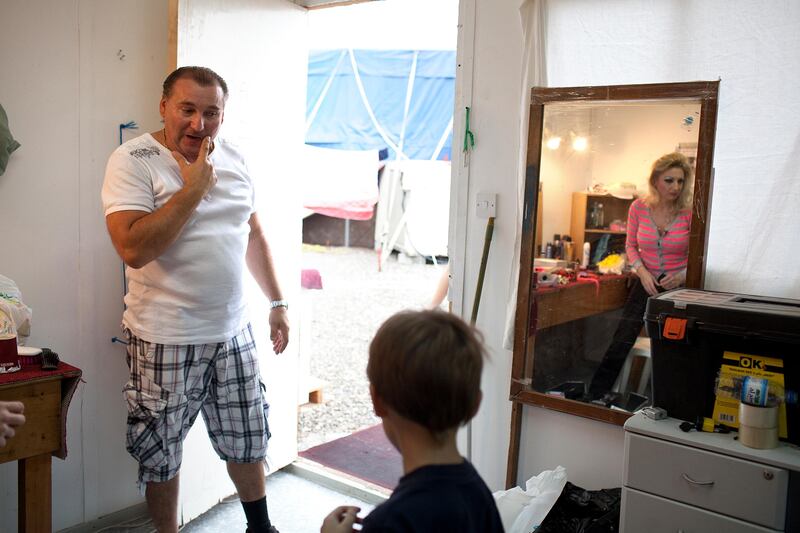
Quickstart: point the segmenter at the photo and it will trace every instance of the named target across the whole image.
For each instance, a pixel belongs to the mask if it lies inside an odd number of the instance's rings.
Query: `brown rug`
[[[392,490],[396,487],[399,479],[402,475],[402,462],[400,454],[391,444],[385,436],[382,426],[379,424],[374,426],[301,452],[300,456],[330,468],[359,478],[374,484]]]

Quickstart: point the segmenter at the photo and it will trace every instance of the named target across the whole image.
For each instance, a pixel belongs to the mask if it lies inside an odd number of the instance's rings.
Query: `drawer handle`
[[[713,486],[715,482],[713,481],[698,481],[691,478],[691,477],[684,473],[682,473],[682,478],[686,481],[692,484],[702,486]]]

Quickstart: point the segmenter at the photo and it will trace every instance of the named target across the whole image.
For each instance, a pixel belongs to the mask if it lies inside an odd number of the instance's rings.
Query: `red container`
[[[17,347],[17,341],[16,336],[4,339],[0,339],[0,371],[8,371],[11,369],[18,369],[20,365]]]

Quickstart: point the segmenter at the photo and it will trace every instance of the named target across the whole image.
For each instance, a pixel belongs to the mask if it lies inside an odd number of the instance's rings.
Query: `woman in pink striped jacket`
[[[644,200],[638,199],[631,204],[628,217],[626,251],[628,260],[648,295],[657,295],[659,286],[666,290],[683,285],[686,273],[691,219],[691,184],[692,170],[686,157],[678,153],[672,153],[663,156],[654,163],[649,183],[650,193]]]
[[[614,337],[590,385],[590,396],[596,400],[610,391],[642,326],[648,296],[654,296],[660,292],[682,286],[685,282],[691,220],[692,183],[693,173],[687,157],[679,153],[669,153],[659,158],[653,165],[649,181],[649,195],[643,199],[637,199],[631,204],[628,217],[626,249],[627,259],[639,279],[630,291]]]

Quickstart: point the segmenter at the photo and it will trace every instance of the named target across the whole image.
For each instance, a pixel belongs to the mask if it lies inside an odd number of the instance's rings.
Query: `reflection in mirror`
[[[536,305],[535,349],[528,350],[530,377],[534,392],[630,412],[650,403],[650,347],[643,321],[647,296],[685,283],[692,211],[693,179],[701,111],[701,100],[676,99],[652,101],[616,101],[549,103],[543,107],[537,219],[533,265],[536,279],[533,297]]]

